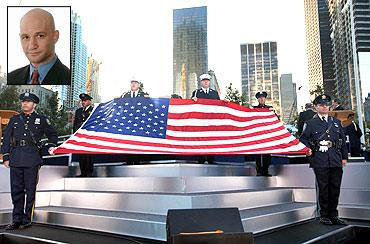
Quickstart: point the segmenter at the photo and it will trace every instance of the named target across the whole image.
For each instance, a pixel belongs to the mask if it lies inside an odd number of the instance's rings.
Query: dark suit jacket
[[[120,97],[123,98],[131,98],[131,91],[129,91],[125,93]],[[139,91],[137,97],[144,97],[146,95],[150,95],[147,93]]]
[[[298,131],[297,134],[300,135],[302,134],[304,123],[309,120],[313,118],[313,117],[316,113],[311,109],[307,109],[309,110],[304,111],[299,114],[298,123],[297,122],[298,127]]]
[[[90,106],[85,112],[84,109],[82,107],[76,110],[75,115],[73,126],[73,131],[76,132],[82,125],[87,119],[90,115],[93,109],[93,107],[91,104]]]
[[[211,99],[220,100],[220,98],[218,92],[212,89],[209,89],[209,93],[207,94],[200,88],[201,89],[194,90],[191,97],[193,98],[194,97],[205,99]]]
[[[42,82],[42,85],[70,85],[71,83],[71,74],[70,69],[65,66],[58,58],[56,62],[54,65],[53,65]],[[20,68],[9,73],[8,72],[7,80],[7,84],[10,85],[27,85],[27,82],[29,79],[30,66],[28,64],[27,66]]]

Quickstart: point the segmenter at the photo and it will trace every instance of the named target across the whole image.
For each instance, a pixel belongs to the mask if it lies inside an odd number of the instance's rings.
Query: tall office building
[[[323,88],[324,92],[329,95],[334,96],[336,92],[335,76],[332,49],[332,41],[330,37],[330,23],[328,7],[326,0],[304,0],[305,12],[306,40],[307,49],[308,69],[309,87],[310,91],[315,91],[319,87]],[[311,95],[311,100],[314,100],[314,95]]]
[[[293,83],[292,76],[292,74],[282,74],[280,78],[280,88],[281,94],[285,94],[281,97],[281,119],[284,123],[288,124],[292,122],[293,122],[294,118],[297,114],[297,100],[296,83]]]
[[[88,59],[87,70],[86,89],[86,93],[91,95],[93,98],[94,103],[100,103],[101,99],[99,93],[99,69],[101,62],[100,62],[96,60],[91,55]]]
[[[208,73],[211,77],[210,84],[210,88],[214,89],[215,90],[220,94],[218,95],[222,95],[219,93],[221,92],[220,88],[215,72],[213,70],[209,70]]]
[[[370,122],[370,94],[369,92],[366,98],[365,97],[364,106],[364,117],[366,122]]]
[[[265,91],[269,94],[266,100],[266,104],[273,106],[277,114],[281,114],[279,79],[277,49],[277,42],[264,42],[262,43],[253,43],[241,44],[241,64],[242,86],[242,93],[246,96],[248,104],[255,104],[258,102],[254,95],[259,91]]]
[[[204,73],[207,73],[208,69],[208,56],[207,33],[207,7],[203,6],[204,7],[198,7],[173,10],[173,93],[181,96],[184,98],[190,98],[192,91],[199,87],[199,76]]]
[[[370,0],[327,0],[329,8],[331,31],[331,38],[333,42],[333,52],[335,69],[337,92],[337,97],[341,98],[345,106],[350,109],[356,109],[356,95],[353,45],[355,45],[357,63],[358,67],[364,67],[369,68],[359,62],[367,62],[358,58],[358,53],[363,52],[370,52]],[[352,30],[354,30],[355,39],[355,43],[352,42]],[[361,70],[359,70],[358,74],[361,79]],[[361,82],[370,82],[370,81],[360,81],[360,89],[361,87]],[[361,95],[361,88],[359,94]]]
[[[79,94],[85,92],[86,92],[86,84],[87,62],[87,48],[82,39],[82,29],[81,20],[80,16],[76,13],[72,11],[71,36],[71,53],[72,67],[71,71],[72,79],[71,84],[67,90],[67,97],[64,103],[65,107],[70,110],[74,110],[77,108],[79,101]]]

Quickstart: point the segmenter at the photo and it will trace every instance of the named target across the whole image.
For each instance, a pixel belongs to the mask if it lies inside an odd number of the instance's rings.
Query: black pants
[[[206,160],[208,163],[209,164],[214,164],[214,156],[212,155],[207,155],[203,156],[199,156],[198,161],[199,164],[204,164]]]
[[[142,155],[138,155],[130,154],[132,155],[127,155],[126,158],[126,163],[129,165],[139,165],[140,163],[140,156]]]
[[[79,154],[79,163],[81,174],[81,176],[86,177],[94,176],[93,175],[93,171],[94,167],[93,160],[93,155],[87,154]]]
[[[318,204],[318,209],[321,217],[335,217],[339,215],[337,209],[340,191],[342,176],[343,172],[342,167],[334,167],[328,168],[313,168],[316,178],[316,184]]]
[[[11,194],[13,206],[13,223],[18,223],[22,224],[32,222],[34,208],[36,189],[36,187],[38,180],[39,165],[34,167],[11,167],[10,172]]]
[[[267,175],[268,173],[268,169],[271,163],[271,155],[269,154],[266,154],[262,155],[256,155],[256,167],[257,175]]]

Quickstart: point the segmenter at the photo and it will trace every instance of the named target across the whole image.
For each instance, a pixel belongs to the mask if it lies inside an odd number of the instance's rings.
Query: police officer
[[[334,117],[328,116],[329,109],[331,104],[331,100],[330,96],[324,94],[316,97],[313,102],[315,106],[317,113],[312,119],[306,122],[300,140],[305,145],[310,148],[306,156],[311,156],[310,167],[313,169],[316,179],[318,195],[318,209],[320,216],[320,222],[327,225],[340,224],[344,224],[344,221],[339,218],[337,208],[343,171],[341,167],[346,165],[348,157],[348,153],[345,143],[345,136],[340,121]]]
[[[22,113],[13,116],[10,120],[6,128],[4,135],[2,149],[3,158],[5,167],[10,168],[10,176],[11,194],[13,205],[12,223],[5,228],[8,230],[30,227],[32,222],[38,176],[39,169],[42,163],[42,158],[40,153],[41,145],[40,141],[44,133],[47,137],[49,142],[48,147],[49,154],[53,154],[58,139],[56,131],[52,127],[48,118],[35,112],[36,105],[39,103],[39,98],[34,94],[26,92],[20,95]]]
[[[271,155],[269,154],[262,154],[260,155],[256,155],[256,166],[257,176],[271,176],[271,174],[269,174],[268,169],[271,163]],[[259,104],[257,106],[253,106],[253,108],[264,108],[273,109],[273,107],[265,104],[268,93],[264,91],[258,91],[255,96],[257,99]]]
[[[194,101],[197,101],[198,98],[207,99],[211,99],[220,100],[220,98],[218,92],[210,88],[210,82],[211,76],[208,74],[203,74],[198,78],[200,78],[201,84],[201,88],[194,90],[191,97]]]
[[[211,76],[208,74],[202,74],[199,78],[201,82],[201,88],[197,89],[192,92],[192,97],[191,95],[192,100],[196,102],[198,98],[207,99],[211,99],[220,100],[220,98],[218,92],[210,88],[210,82]],[[198,163],[203,164],[207,161],[209,165],[214,163],[214,156],[212,155],[205,155],[203,156],[199,156],[198,161]]]
[[[144,97],[148,98],[149,96],[149,94],[141,91],[139,90],[140,86],[140,84],[138,80],[132,78],[130,86],[130,91],[126,92],[121,95],[121,98],[131,98],[140,97]]]
[[[88,118],[90,115],[93,109],[93,105],[91,100],[93,99],[91,96],[85,93],[83,93],[79,95],[80,100],[81,98],[82,107],[76,110],[75,115],[73,126],[73,131],[76,132]],[[80,177],[92,177],[93,175],[93,155],[87,154],[79,154],[79,164],[81,173]]]

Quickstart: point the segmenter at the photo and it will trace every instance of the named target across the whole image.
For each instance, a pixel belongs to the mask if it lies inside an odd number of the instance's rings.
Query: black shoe
[[[333,217],[330,219],[333,224],[336,225],[346,225],[345,221],[344,221],[338,217]]]
[[[267,177],[272,177],[272,175],[268,173],[264,174],[261,175]]]
[[[20,228],[21,224],[19,223],[14,223],[7,225],[5,228],[5,230],[14,230]]]
[[[19,226],[20,229],[24,229],[28,228],[32,226],[32,222],[29,222],[25,223]]]
[[[333,223],[329,218],[325,217],[320,217],[319,222],[325,225],[333,225]]]

